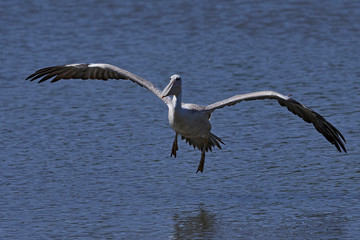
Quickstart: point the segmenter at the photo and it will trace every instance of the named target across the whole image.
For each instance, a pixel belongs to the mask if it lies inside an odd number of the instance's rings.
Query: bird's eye
[[[180,77],[178,77],[177,76],[176,81],[179,81],[180,79]]]

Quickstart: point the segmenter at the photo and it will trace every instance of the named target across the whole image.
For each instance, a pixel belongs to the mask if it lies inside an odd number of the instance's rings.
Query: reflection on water
[[[206,1],[112,1],[68,1],[67,5],[59,1],[0,1],[0,43],[2,47],[0,75],[0,239],[240,239],[360,239],[360,164],[359,77],[360,1],[353,0],[339,1]],[[217,111],[212,117],[213,131],[226,141],[223,150],[210,154],[205,174],[194,174],[199,154],[181,142],[179,158],[170,158],[170,149],[174,134],[168,123],[166,106],[148,91],[126,81],[60,81],[54,84],[34,84],[23,80],[37,68],[76,62],[103,62],[117,65],[154,82],[159,87],[164,87],[173,73],[184,75],[184,102],[207,104],[241,93],[263,90],[274,90],[292,96],[322,114],[343,133],[348,142],[349,154],[339,154],[315,129],[272,101],[252,101]]]
[[[207,210],[205,208],[201,203],[195,211],[187,211],[174,214],[173,219],[175,223],[174,225],[173,234],[171,239],[209,239],[214,238],[217,233],[219,229],[218,225],[219,223],[217,218],[215,214],[211,213]]]
[[[186,210],[180,210],[175,213],[172,218],[174,223],[170,239],[227,239],[235,236],[230,232],[237,232],[236,238],[245,239],[275,239],[304,239],[311,239],[315,236],[326,239],[346,237],[351,237],[352,228],[356,228],[349,220],[342,210],[326,211],[328,207],[320,206],[315,209],[307,207],[317,201],[310,199],[304,199],[303,205],[298,207],[301,209],[286,209],[284,203],[274,203],[273,207],[273,211],[263,210],[265,204],[260,201],[252,201],[246,198],[244,202],[238,201],[239,205],[244,206],[248,205],[254,210],[250,213],[246,207],[237,209],[238,214],[242,216],[236,219],[225,219],[217,213],[211,208],[202,203]],[[280,217],[282,211],[292,213],[285,217]],[[226,214],[225,209],[220,215]],[[272,213],[277,211],[277,214]]]

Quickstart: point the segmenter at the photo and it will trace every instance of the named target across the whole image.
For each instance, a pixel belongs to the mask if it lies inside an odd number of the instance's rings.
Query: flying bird
[[[176,74],[171,76],[169,83],[162,91],[151,82],[116,66],[108,64],[96,63],[92,64],[71,64],[44,68],[37,71],[26,78],[32,81],[39,79],[38,84],[52,78],[51,82],[55,82],[62,79],[96,79],[105,81],[109,79],[125,80],[129,80],[149,90],[165,103],[168,107],[168,119],[172,128],[175,132],[175,137],[173,141],[170,157],[175,156],[178,149],[178,135],[193,147],[198,148],[201,152],[201,158],[196,173],[204,171],[205,153],[215,147],[221,149],[222,140],[211,132],[210,115],[216,110],[226,106],[230,106],[243,101],[269,99],[276,99],[280,105],[285,107],[294,114],[302,118],[305,122],[312,123],[317,131],[323,135],[328,141],[336,147],[339,152],[347,150],[343,144],[347,142],[338,129],[337,129],[318,113],[289,97],[273,91],[261,91],[242,94],[233,96],[229,98],[204,106],[186,103],[182,103],[182,78]]]

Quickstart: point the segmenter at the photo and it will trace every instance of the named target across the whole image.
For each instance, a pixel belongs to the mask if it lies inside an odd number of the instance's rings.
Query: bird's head
[[[178,95],[181,91],[182,84],[182,80],[180,76],[181,75],[175,74],[170,77],[170,81],[169,83],[164,89],[161,96],[162,98],[173,95]]]

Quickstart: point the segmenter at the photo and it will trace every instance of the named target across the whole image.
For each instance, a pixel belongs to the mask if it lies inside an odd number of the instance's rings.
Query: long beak
[[[167,97],[167,96],[171,95],[171,91],[173,84],[173,83],[171,80],[170,82],[163,90],[161,96],[161,98]]]

